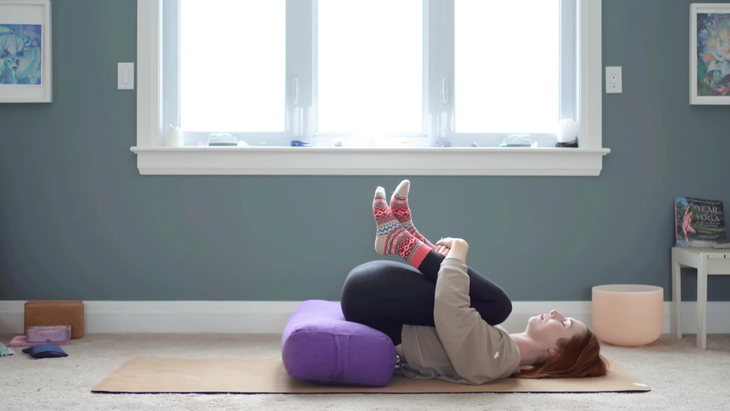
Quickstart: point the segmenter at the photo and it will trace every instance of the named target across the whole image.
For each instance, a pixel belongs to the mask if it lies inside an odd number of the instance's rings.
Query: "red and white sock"
[[[393,214],[385,199],[385,191],[382,187],[378,187],[375,192],[373,203],[373,210],[377,229],[376,233],[375,248],[376,252],[383,255],[397,254],[417,269],[431,250],[428,246],[409,233]]]
[[[410,184],[409,180],[403,180],[396,189],[391,198],[390,207],[393,213],[400,223],[405,227],[407,231],[429,247],[430,249],[435,250],[436,246],[419,233],[413,224],[410,209],[407,200]]]

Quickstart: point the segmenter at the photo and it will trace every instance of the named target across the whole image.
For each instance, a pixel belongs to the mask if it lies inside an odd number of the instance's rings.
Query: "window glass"
[[[551,133],[555,131],[559,118],[560,7],[559,0],[455,0],[455,130],[461,133]]]
[[[285,44],[286,27],[285,0],[181,0],[180,40],[181,44],[180,55],[181,127],[187,131],[275,132],[285,130]]]
[[[381,133],[422,132],[423,90],[422,76],[423,70],[423,19],[422,0],[318,0],[318,61],[318,132]]]

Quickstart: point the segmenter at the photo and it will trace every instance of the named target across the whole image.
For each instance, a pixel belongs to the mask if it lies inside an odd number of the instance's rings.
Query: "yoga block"
[[[33,300],[25,303],[24,324],[24,332],[27,336],[28,328],[32,326],[44,326],[67,325],[71,325],[71,338],[75,339],[83,337],[84,333],[84,311],[83,302],[79,300]]]
[[[286,371],[292,378],[309,382],[326,385],[361,387],[382,387],[389,383],[394,372],[397,358],[394,346],[390,338],[382,332],[361,324],[346,321],[339,303],[321,300],[307,300],[300,304],[289,319],[282,336],[282,358]]]

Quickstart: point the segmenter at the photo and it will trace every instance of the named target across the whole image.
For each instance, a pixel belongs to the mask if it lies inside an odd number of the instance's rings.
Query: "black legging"
[[[435,326],[433,316],[435,287],[439,269],[444,257],[434,251],[430,251],[418,269],[405,263],[381,260],[364,263],[354,268],[348,275],[343,286],[341,297],[341,306],[346,320],[363,324],[378,330],[389,336],[395,345],[401,344],[402,325]],[[512,308],[511,300],[501,287],[474,270],[467,268],[470,279],[470,291],[471,305],[489,325],[495,325],[504,322],[511,312]]]

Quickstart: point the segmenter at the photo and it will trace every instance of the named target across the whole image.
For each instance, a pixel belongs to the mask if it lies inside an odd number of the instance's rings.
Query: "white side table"
[[[697,347],[706,350],[707,297],[707,283],[708,275],[730,275],[730,249],[678,247],[672,247],[672,281],[673,303],[673,313],[676,317],[676,333],[678,338],[682,338],[681,317],[681,274],[680,267],[690,267],[697,269]]]

